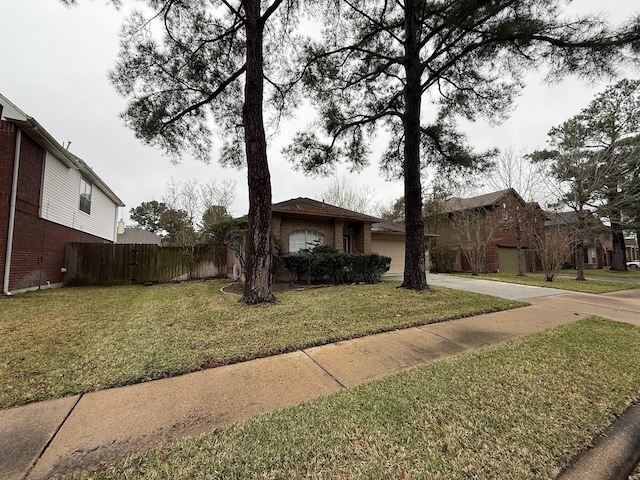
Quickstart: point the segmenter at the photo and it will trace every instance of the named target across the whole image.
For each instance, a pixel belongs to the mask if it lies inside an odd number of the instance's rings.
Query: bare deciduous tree
[[[171,209],[185,211],[194,225],[202,221],[204,215],[213,207],[218,207],[228,214],[230,208],[234,203],[236,194],[235,190],[236,182],[230,179],[226,179],[221,181],[213,180],[203,183],[201,183],[196,179],[184,181],[177,181],[172,178],[166,185],[163,200],[167,207]]]
[[[473,275],[487,271],[487,259],[488,247],[493,242],[495,231],[499,225],[494,223],[490,212],[484,209],[480,208],[478,209],[469,209],[456,212],[451,219],[451,225],[454,232],[454,237],[457,244],[463,254],[467,259],[470,265]]]
[[[367,185],[354,185],[348,177],[344,176],[334,176],[328,189],[322,193],[322,200],[330,204],[360,213],[371,214],[375,196],[375,190]]]
[[[571,229],[569,225],[563,225],[562,222],[550,222],[546,225],[541,225],[537,222],[533,222],[528,229],[530,246],[537,255],[541,263],[541,266],[547,282],[553,282],[558,272],[566,261],[570,258],[572,250],[571,246],[576,243],[576,234],[577,230]]]
[[[400,197],[387,203],[380,202],[374,207],[375,215],[382,219],[394,222],[400,222],[404,221],[404,197]]]

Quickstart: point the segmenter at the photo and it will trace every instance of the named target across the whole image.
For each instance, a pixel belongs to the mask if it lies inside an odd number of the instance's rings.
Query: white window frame
[[[316,230],[306,229],[301,229],[291,232],[289,235],[288,243],[289,249],[289,253],[297,253],[301,250],[312,248],[317,245],[324,245],[324,235]]]
[[[79,206],[79,210],[90,215],[91,213],[92,187],[93,187],[92,183],[85,178],[86,177],[81,177],[80,183]]]

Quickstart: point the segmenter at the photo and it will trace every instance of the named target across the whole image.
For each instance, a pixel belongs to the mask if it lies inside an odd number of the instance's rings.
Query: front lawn
[[[0,408],[171,376],[204,368],[276,354],[373,333],[518,307],[526,304],[472,293],[436,288],[421,293],[397,288],[397,281],[371,285],[331,287],[278,293],[278,304],[249,307],[238,303],[239,296],[220,293],[223,283],[215,281],[172,285],[66,288],[27,293],[0,299]]]
[[[640,327],[592,317],[568,325],[415,368],[387,378],[224,427],[212,434],[190,439],[72,476],[83,479],[147,478],[152,479],[193,478],[332,479],[551,479],[640,395]]]
[[[556,276],[553,282],[547,282],[542,273],[526,273],[525,276],[517,276],[516,273],[504,272],[497,273],[482,273],[476,276],[458,273],[456,275],[472,278],[477,278],[481,279],[536,286],[561,289],[566,290],[587,293],[599,294],[628,289],[640,288],[640,283],[631,279],[627,281],[596,279],[591,279],[584,281],[579,281],[575,280],[575,271],[572,277],[560,276]],[[586,271],[584,275],[589,275]]]
[[[640,270],[629,269],[625,272],[622,272],[611,270],[607,267],[600,269],[588,269],[584,272],[586,277],[605,277],[611,279],[640,282]],[[559,274],[569,276],[575,278],[576,274],[576,269],[564,269],[559,272]]]

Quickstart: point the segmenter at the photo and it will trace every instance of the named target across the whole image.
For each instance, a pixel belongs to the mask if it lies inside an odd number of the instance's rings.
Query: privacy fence
[[[162,247],[155,245],[127,244],[67,243],[66,247],[65,274],[65,285],[102,285],[166,283],[183,280],[209,278],[224,275],[226,271],[226,251],[220,251],[211,245],[199,245],[192,247]]]

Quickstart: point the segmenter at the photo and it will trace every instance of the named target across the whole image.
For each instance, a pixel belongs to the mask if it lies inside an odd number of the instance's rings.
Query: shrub
[[[354,283],[376,283],[381,281],[384,274],[389,269],[391,258],[375,254],[354,254],[339,252],[334,248],[329,246],[319,246],[312,249],[293,254],[286,254],[281,257],[285,267],[295,275],[298,280],[309,278],[314,281],[330,281],[335,284]]]
[[[430,251],[430,258],[431,262],[430,271],[433,273],[449,273],[453,272],[455,265],[457,254],[456,250],[446,247],[433,247]]]

